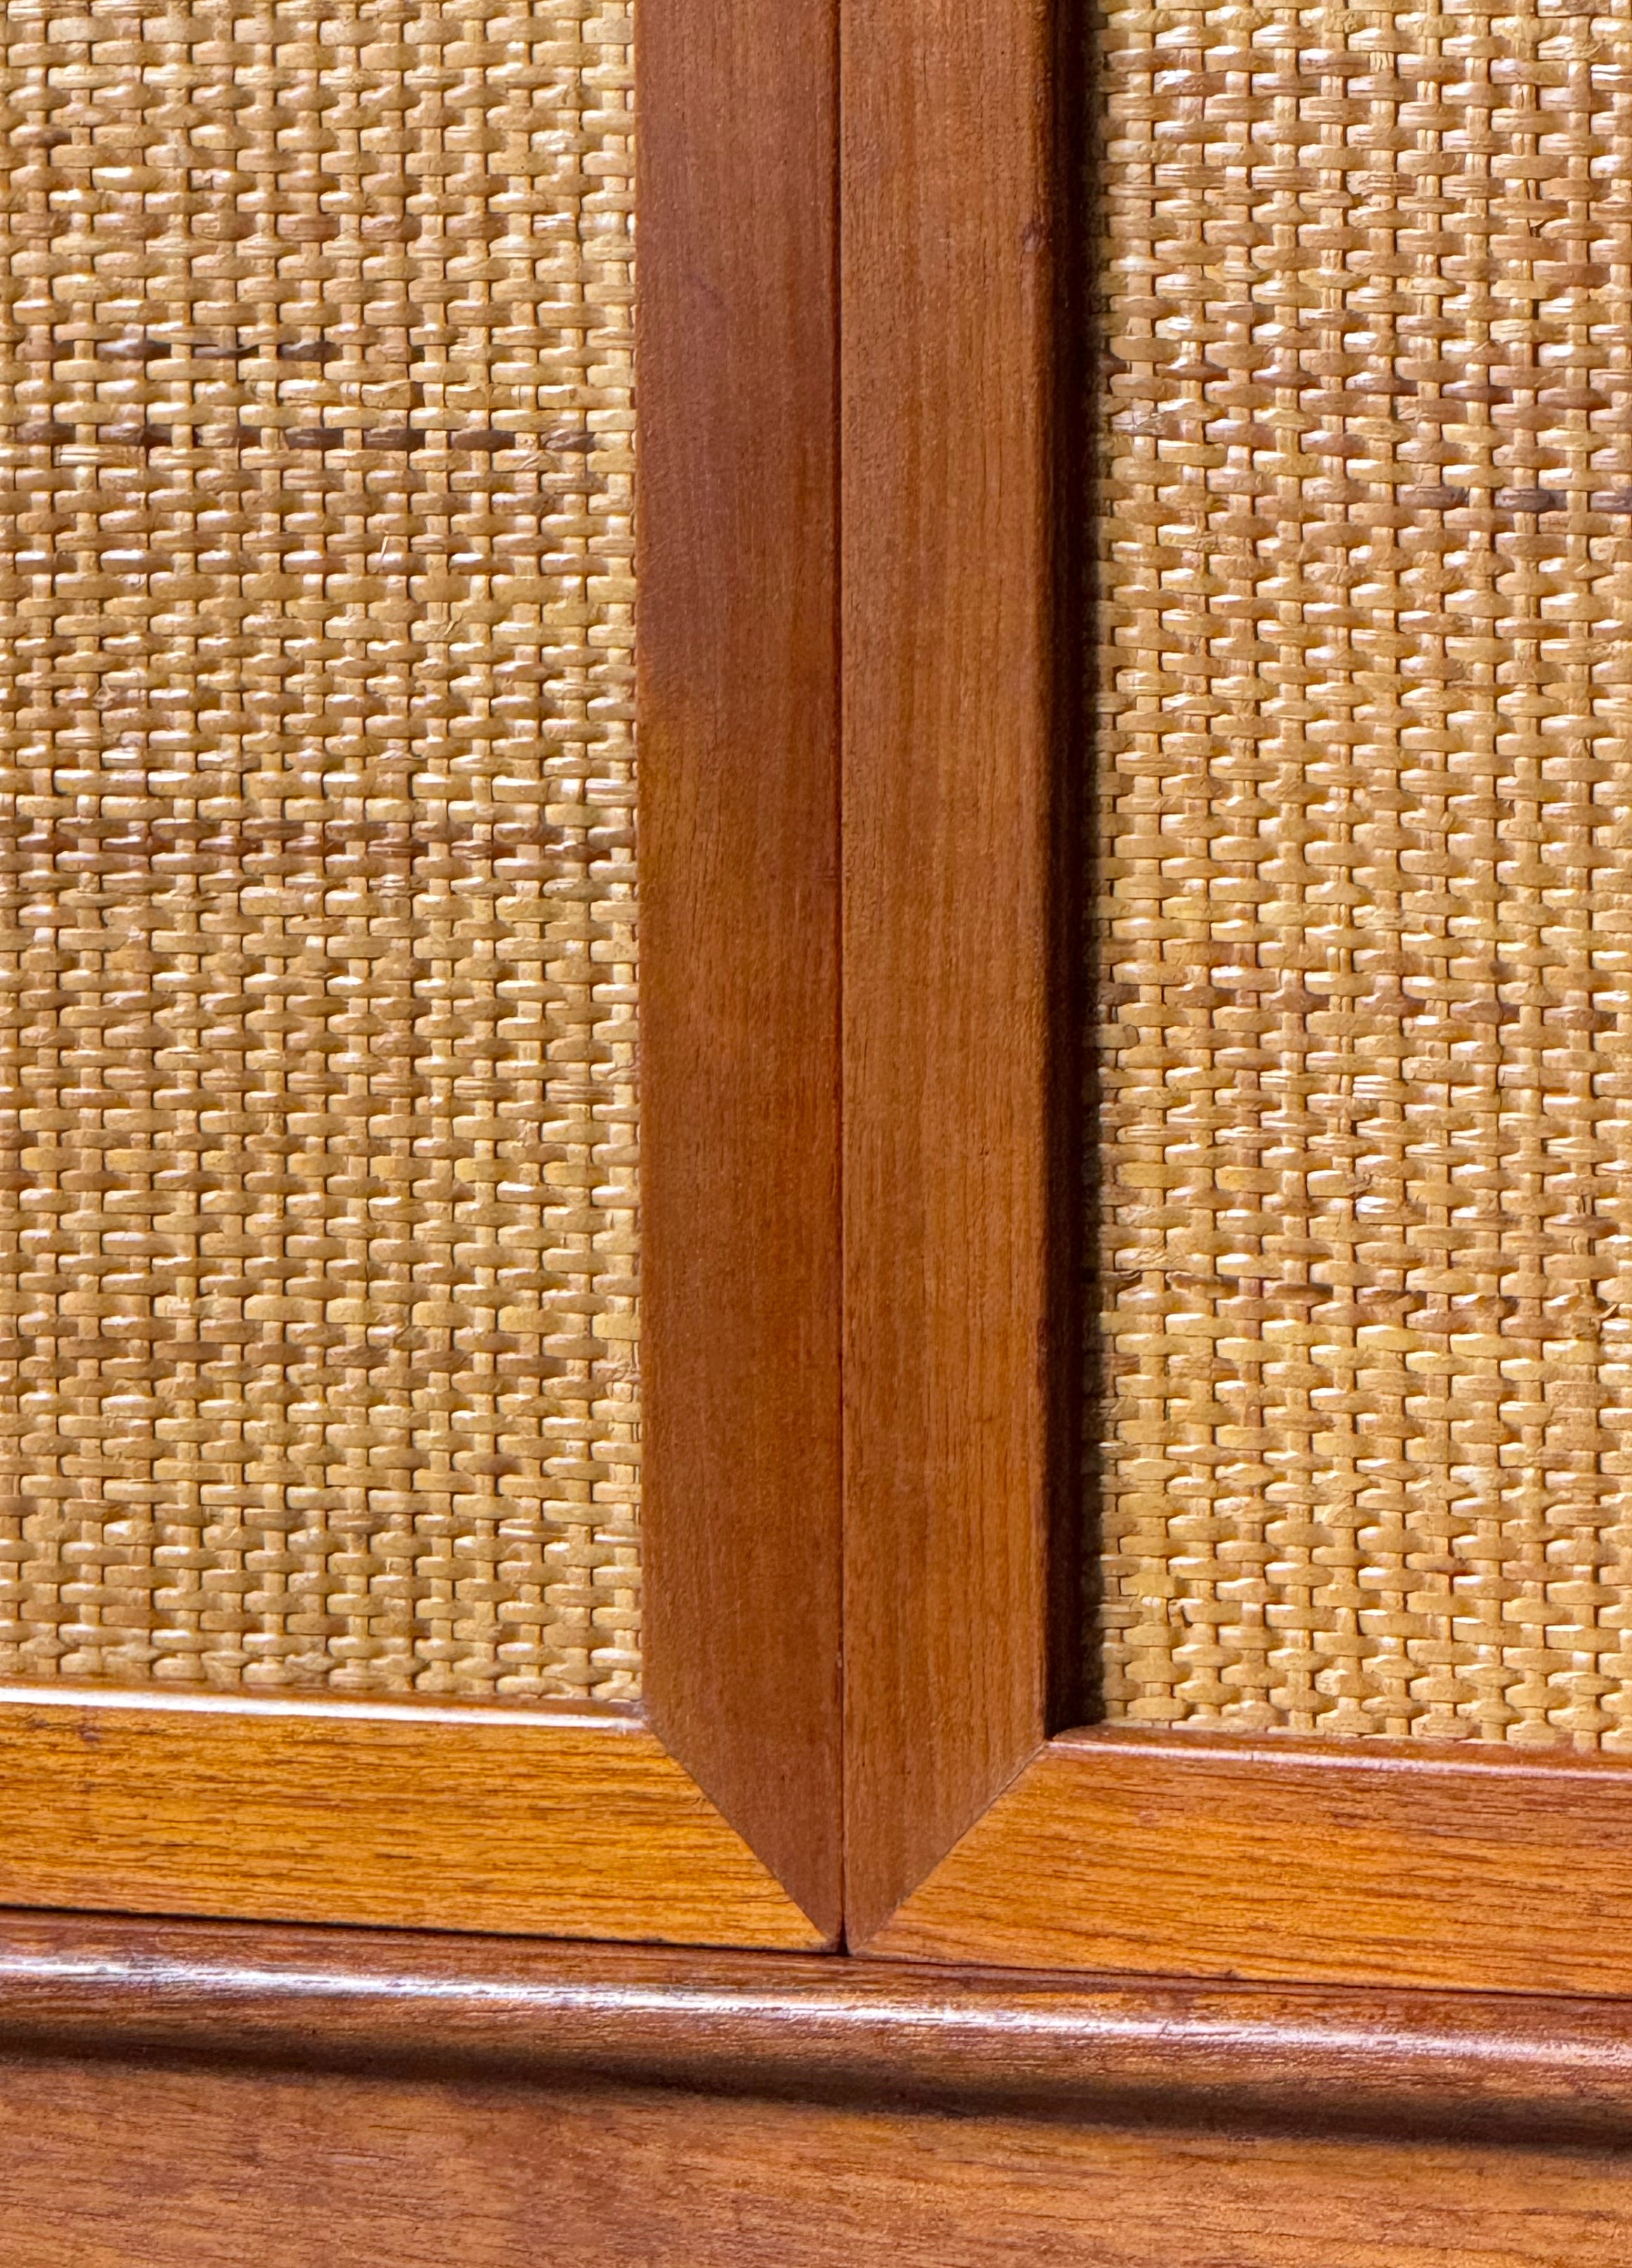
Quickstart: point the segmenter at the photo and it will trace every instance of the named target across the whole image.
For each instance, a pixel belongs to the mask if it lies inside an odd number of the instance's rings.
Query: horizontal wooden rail
[[[911,1896],[859,1949],[886,1958],[1215,1980],[1626,1998],[1632,1991],[1632,1769],[1625,1759],[1486,1744],[1228,1734],[1101,1725],[1064,1734],[1045,1745]]]
[[[442,1705],[154,1690],[0,1685],[0,1907],[199,1916],[283,1923],[349,1924],[683,1943],[820,1948],[825,1938],[654,1732],[627,1707]]]
[[[738,2093],[1003,2104],[1113,2117],[1518,2139],[1632,2140],[1632,2002],[1158,1981],[1130,1984],[800,1956],[692,1954],[417,1934],[11,1913],[0,1918],[0,2051],[123,2057],[136,2053],[321,2067],[498,2071],[545,2083],[570,2075]]]

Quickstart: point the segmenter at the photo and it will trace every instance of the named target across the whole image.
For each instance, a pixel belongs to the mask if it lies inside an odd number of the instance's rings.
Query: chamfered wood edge
[[[195,1695],[0,1688],[0,1905],[75,1908],[816,1950],[830,1943],[658,1740],[632,1712],[252,1699],[217,1693]]]
[[[1280,1736],[1247,1738],[1094,1727],[1049,1742],[862,1949],[885,1956],[1124,1973],[1571,1995],[1632,1993],[1632,1763],[1562,1752]]]
[[[745,1954],[687,1954],[369,1931],[151,1921],[0,1913],[0,2052],[169,2057],[423,2073],[488,2070],[545,2083],[596,2076],[628,2083],[811,2097],[993,2104],[1185,2125],[1200,2123],[1606,2141],[1632,2139],[1632,2003],[1307,1987],[1234,1987],[1167,1979],[1140,1983],[946,1971],[873,1962]]]
[[[837,335],[835,229],[837,0],[642,0],[637,75],[637,694],[639,766],[645,1693],[650,1722],[826,1936],[837,1932],[841,1911],[838,973]]]

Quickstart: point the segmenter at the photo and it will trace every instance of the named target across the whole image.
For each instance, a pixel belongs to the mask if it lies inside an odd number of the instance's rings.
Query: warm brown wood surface
[[[1029,1977],[781,1955],[680,1953],[452,1936],[14,1914],[0,1915],[0,2046],[109,2056],[170,2053],[296,2066],[651,2083],[820,2098],[1021,2106],[1055,2112],[1385,2132],[1632,2144],[1632,2002],[1503,1995]]]
[[[1632,1990],[1632,1773],[1624,1762],[1476,1748],[1431,1750],[1408,1744],[1252,1741],[1099,1730],[1055,1741],[871,1942],[875,1952],[934,1959],[1217,1977],[1323,1979],[1517,1992],[1623,1993]]]
[[[51,1696],[0,1689],[0,1904],[401,1925],[405,1926],[811,1948],[823,1938],[650,1731],[615,1715],[235,1701],[225,1697]]]
[[[645,1435],[646,1688],[655,1728],[826,1932],[839,1918],[838,989],[834,103],[837,0],[643,0],[638,46],[638,515],[643,1393]]]
[[[538,2268],[541,2262],[629,2263],[655,2268],[983,2268],[1009,2262],[1040,2268],[1622,2268],[1632,2237],[1632,2169],[1625,2154],[1093,2125],[1004,2116],[935,2114],[577,2085],[560,2091],[477,2081],[411,2084],[371,2076],[16,2058],[0,2059],[0,2176],[6,2258],[42,2268]]]
[[[1044,1709],[1049,1395],[1049,1083],[1053,551],[1048,433],[1055,274],[1050,163],[1053,11],[1036,0],[858,0],[847,10],[842,85],[844,598],[847,1819],[849,1926],[864,1939],[981,1811],[1038,1742]]]

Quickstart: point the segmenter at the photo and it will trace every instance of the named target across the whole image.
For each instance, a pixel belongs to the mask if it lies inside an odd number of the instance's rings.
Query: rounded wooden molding
[[[544,2084],[598,2078],[710,2091],[1020,2107],[1121,2119],[1521,2139],[1632,2139],[1632,2002],[1346,1988],[1225,1985],[1175,1980],[1123,1984],[820,1956],[694,1953],[415,1933],[13,1913],[0,1919],[0,2051],[181,2058],[306,2066],[497,2071]]]

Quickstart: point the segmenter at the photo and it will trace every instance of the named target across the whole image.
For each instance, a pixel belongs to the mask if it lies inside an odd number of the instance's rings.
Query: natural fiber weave
[[[1632,1748],[1632,10],[1461,0],[1449,9],[1132,6],[1112,14],[1105,40],[1112,431],[1106,460],[1102,1211],[1106,1288],[1105,1667],[1108,1714],[1143,1722]]]
[[[409,0],[208,0],[172,13],[104,0],[69,11],[9,0],[0,18],[0,1675],[480,1697],[631,1692],[636,1683],[629,24],[581,0],[420,5]]]

